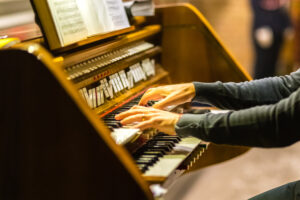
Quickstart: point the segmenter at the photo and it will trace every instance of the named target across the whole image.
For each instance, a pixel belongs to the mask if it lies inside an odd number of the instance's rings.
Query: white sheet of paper
[[[111,20],[113,25],[113,29],[111,30],[117,30],[126,28],[130,26],[129,23],[125,10],[122,0],[97,0],[97,2],[102,1],[106,2],[105,3],[108,14]]]
[[[123,0],[47,0],[47,1],[56,29],[61,46],[65,46],[77,42],[86,38],[97,34],[101,34],[117,30],[126,28],[130,26],[122,1]]]
[[[48,5],[50,9],[51,15],[52,13],[54,23],[57,31],[61,46],[62,45],[63,46],[79,41],[88,37],[88,31],[84,22],[84,20],[80,11],[76,0],[47,0]]]
[[[76,0],[80,11],[82,15],[83,19],[88,31],[88,36],[94,35],[99,33],[104,32],[104,28],[101,25],[101,20],[100,22],[98,16],[97,12],[102,12],[94,6],[94,4],[93,0]]]

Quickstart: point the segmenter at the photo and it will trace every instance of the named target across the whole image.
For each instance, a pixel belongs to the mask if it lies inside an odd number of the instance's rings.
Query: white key
[[[104,104],[105,103],[104,92],[103,85],[101,85],[100,88],[101,104]]]
[[[126,80],[124,78],[124,72],[125,74],[124,70],[123,70],[119,72],[119,75],[121,80],[124,87],[124,88],[128,87]],[[126,75],[125,76],[126,78]]]
[[[154,77],[155,73],[155,59],[151,59],[151,73]]]
[[[150,74],[149,71],[150,73],[149,69],[145,63],[144,60],[143,60],[141,64],[143,68],[143,70],[149,78]]]
[[[124,88],[124,87],[118,74],[115,74],[115,75],[120,87],[121,87],[121,90],[125,89]]]
[[[130,68],[130,70],[135,82],[137,83],[138,81],[138,76],[136,74],[135,69],[132,65]]]
[[[96,91],[97,97],[96,95],[97,99],[97,107],[101,105],[102,105],[101,97],[101,93],[100,86],[98,86],[96,87]]]
[[[79,91],[79,92],[82,97],[83,98],[85,102],[87,102],[85,98],[85,96],[81,88]]]
[[[132,139],[138,134],[140,133],[140,130],[138,129],[134,129],[120,128],[116,128],[118,129],[113,129],[111,136],[117,144],[121,145],[125,145],[127,143]]]
[[[107,87],[108,89],[109,85],[106,77],[105,79],[104,77],[103,81],[105,85],[105,87]]]
[[[147,60],[148,60],[150,59],[146,59],[141,62],[143,63],[141,63],[143,68],[146,73],[147,76],[150,76],[150,69],[148,65],[147,64]]]
[[[113,86],[111,82],[110,82],[107,88],[109,94],[112,99],[114,97]]]
[[[93,93],[92,89],[89,89],[88,93],[89,95],[90,103],[90,107],[93,108]]]
[[[138,64],[138,69],[139,73],[144,81],[147,79],[147,78],[144,71],[143,70],[140,64]]]
[[[110,78],[109,83],[112,85],[115,92],[116,93],[120,92],[119,91],[116,82],[115,84],[114,76],[112,75],[108,78]]]
[[[100,87],[101,85],[104,91],[105,96],[106,98],[110,98],[110,96],[106,87],[105,84],[104,80],[101,80],[100,83]]]
[[[153,68],[153,64],[151,62],[149,58],[146,59],[142,61],[142,65],[145,70],[147,74],[147,76],[150,76],[155,74],[155,70],[154,69],[156,68]]]
[[[89,107],[91,107],[92,104],[87,90],[86,88],[82,88],[82,90],[84,94],[86,100]]]
[[[134,86],[134,79],[131,69],[128,73],[127,71],[127,78],[129,85],[129,89],[133,88]]]
[[[93,108],[96,108],[97,106],[97,102],[96,97],[97,99],[96,94],[96,88],[93,88],[92,91],[92,96],[93,104]]]
[[[126,83],[126,87],[129,88],[129,82],[126,74],[125,71],[122,73],[122,76],[123,78]]]
[[[158,176],[168,177],[184,160],[198,145],[201,141],[200,139],[193,137],[188,137],[182,138],[182,139],[179,143],[175,144],[171,153],[168,153],[162,157],[152,166],[146,171],[144,175],[147,176],[157,177]]]
[[[116,88],[117,86],[119,93],[122,89],[122,88],[119,83],[117,78],[117,74],[112,75],[114,76],[114,81],[116,85]]]
[[[88,104],[88,99],[89,97],[87,91],[87,89],[85,88],[83,88],[81,89],[86,101],[87,101]]]
[[[142,78],[138,70],[138,67],[135,63],[134,70],[134,71],[138,79],[138,82],[142,80]]]
[[[107,79],[105,77],[104,82],[106,87],[108,91],[110,98],[113,98],[114,96],[113,90],[113,86],[112,85],[108,83]]]

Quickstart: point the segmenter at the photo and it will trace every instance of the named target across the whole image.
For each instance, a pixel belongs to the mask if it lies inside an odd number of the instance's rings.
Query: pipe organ
[[[45,49],[40,39],[23,42],[9,49],[0,51],[1,68],[2,70],[0,82],[3,89],[1,97],[1,116],[0,159],[0,195],[1,199],[156,199],[156,186],[166,188],[176,177],[193,170],[234,157],[249,149],[239,147],[221,146],[207,143],[193,137],[181,138],[177,136],[170,136],[155,130],[142,131],[128,127],[124,127],[114,119],[114,115],[129,109],[138,103],[141,96],[149,88],[164,84],[192,81],[241,81],[250,80],[249,76],[231,56],[202,15],[190,4],[176,4],[157,7],[155,16],[144,18],[129,32],[117,34],[111,37],[90,42],[52,51]],[[148,107],[156,103],[149,101]]]

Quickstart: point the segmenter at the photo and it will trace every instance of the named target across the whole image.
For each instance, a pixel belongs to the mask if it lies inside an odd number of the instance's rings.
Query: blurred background
[[[234,56],[254,78],[260,78],[268,76],[287,74],[296,69],[299,62],[300,58],[295,52],[299,52],[298,48],[293,44],[298,42],[299,37],[295,37],[299,31],[294,31],[298,29],[299,8],[300,0],[243,0],[239,1],[229,0],[152,0],[157,4],[164,4],[182,2],[190,3],[196,6],[208,20],[216,31],[224,43]],[[34,15],[29,0],[0,0],[0,37],[17,37],[23,40],[34,37],[41,36],[40,29],[34,24]],[[270,48],[271,54],[268,54],[266,48],[259,52],[256,45],[253,31],[256,21],[264,23],[257,26],[263,26],[267,31],[262,30],[260,34],[264,43],[276,42],[276,33],[268,37],[268,24],[276,30],[276,24],[286,24],[286,27],[282,28],[283,36],[276,48],[279,49],[272,54],[274,47]],[[281,7],[279,6],[269,9],[254,9],[255,5],[261,1],[272,2],[283,2]],[[266,65],[271,66],[272,69],[260,76],[255,76],[256,66],[263,70]],[[289,22],[282,22],[282,15],[287,15]],[[261,55],[262,62],[258,63],[257,58]],[[264,21],[259,18],[269,18],[269,21]],[[263,10],[260,14],[258,10]],[[279,10],[276,15],[276,9]],[[271,61],[267,61],[269,57]],[[276,53],[278,50],[278,56]]]
[[[288,74],[299,67],[299,45],[300,5],[299,0],[187,0],[155,0],[155,4],[161,4],[183,2],[189,2],[196,6],[208,20],[216,31],[225,45],[233,55],[254,78]],[[300,144],[295,144],[290,147],[277,149],[259,149],[255,148],[243,155],[234,159],[199,171],[180,178],[171,188],[166,198],[170,200],[182,199],[187,200],[203,199],[208,200],[230,200],[247,199],[257,194],[286,183],[300,179]],[[17,37],[24,41],[34,37],[41,36],[40,30],[34,22],[34,15],[28,0],[0,0],[0,38],[11,37]]]
[[[34,22],[34,14],[31,7],[29,0],[0,0],[0,38],[7,37],[16,37],[22,40],[30,39],[31,38],[41,36],[40,30]]]

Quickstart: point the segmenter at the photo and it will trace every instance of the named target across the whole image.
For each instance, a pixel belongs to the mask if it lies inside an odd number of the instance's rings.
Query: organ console
[[[248,150],[248,148],[209,144],[194,137],[181,138],[164,134],[155,130],[142,131],[128,127],[124,127],[114,119],[114,115],[130,108],[138,103],[140,97],[148,88],[163,84],[197,81],[248,81],[250,77],[228,52],[205,19],[191,4],[175,4],[158,6],[154,17],[137,18],[134,30],[98,40],[93,39],[79,42],[72,46],[52,51],[46,49],[41,38],[20,43],[9,49],[0,51],[1,70],[0,81],[2,90],[0,101],[1,105],[0,168],[0,199],[153,199],[157,197],[155,186],[166,188],[176,177],[193,170],[234,157]],[[148,102],[149,106],[156,102]]]

